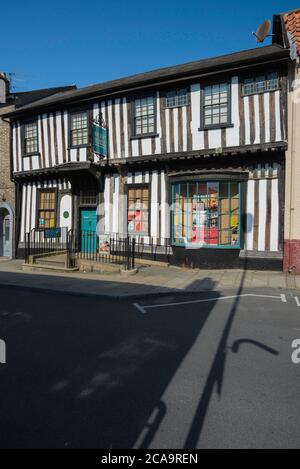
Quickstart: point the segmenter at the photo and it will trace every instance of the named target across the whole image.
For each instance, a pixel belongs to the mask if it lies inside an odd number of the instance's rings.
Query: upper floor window
[[[188,101],[188,96],[186,87],[182,89],[176,90],[171,91],[166,94],[166,106],[167,108],[172,107],[178,107],[187,105]]]
[[[229,84],[225,82],[204,87],[204,91],[203,93],[204,97],[203,104],[203,119],[204,127],[219,126],[229,124],[229,104],[230,100],[229,91]]]
[[[141,136],[149,134],[153,134],[155,131],[155,96],[146,96],[148,97],[143,97],[135,99],[134,104],[133,134],[136,136]]]
[[[31,123],[24,124],[24,154],[27,155],[33,154],[38,152],[38,127],[37,122],[29,122]]]
[[[243,90],[243,94],[247,96],[248,95],[276,90],[279,88],[279,80],[278,73],[274,72],[267,75],[262,75],[255,78],[248,78],[244,80]]]
[[[88,144],[88,135],[89,131],[88,126],[88,114],[87,110],[82,112],[78,112],[71,114],[70,119],[70,142],[72,147],[80,146],[84,146]]]

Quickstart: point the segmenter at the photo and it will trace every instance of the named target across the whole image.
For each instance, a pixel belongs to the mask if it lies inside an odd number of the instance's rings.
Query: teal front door
[[[81,252],[92,253],[96,252],[97,242],[96,226],[97,222],[96,210],[92,209],[85,209],[81,211]]]

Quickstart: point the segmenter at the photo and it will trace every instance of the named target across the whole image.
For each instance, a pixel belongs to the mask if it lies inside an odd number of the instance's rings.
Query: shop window
[[[55,190],[49,190],[43,191],[42,189],[39,193],[38,210],[38,227],[42,229],[47,228],[51,228],[55,227],[55,217],[56,199],[56,195]]]
[[[172,185],[172,242],[176,245],[182,246],[201,247],[240,248],[240,184],[237,182],[190,182],[188,183],[177,183]]]
[[[127,219],[128,233],[136,235],[148,235],[149,229],[149,190],[147,186],[140,186],[135,188],[133,187],[128,188],[128,210]]]

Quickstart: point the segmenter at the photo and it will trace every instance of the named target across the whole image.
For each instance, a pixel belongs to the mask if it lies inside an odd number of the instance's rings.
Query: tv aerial
[[[255,36],[257,44],[258,43],[263,43],[266,37],[269,37],[274,35],[270,34],[269,33],[271,29],[271,24],[270,20],[264,20],[266,21],[262,22],[256,31],[252,33],[254,37]]]

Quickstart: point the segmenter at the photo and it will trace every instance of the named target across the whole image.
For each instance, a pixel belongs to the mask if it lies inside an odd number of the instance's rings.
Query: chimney
[[[2,104],[6,103],[9,92],[10,84],[10,82],[7,76],[4,72],[0,72],[0,104]]]

